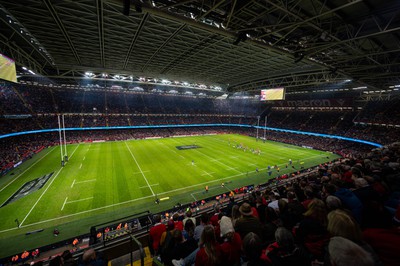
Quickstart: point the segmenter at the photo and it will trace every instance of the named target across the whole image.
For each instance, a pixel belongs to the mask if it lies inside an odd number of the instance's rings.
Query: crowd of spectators
[[[358,156],[319,166],[317,170],[298,178],[289,180],[277,185],[272,185],[263,190],[254,190],[245,202],[239,203],[233,197],[225,209],[216,204],[214,213],[202,214],[194,226],[191,212],[186,213],[186,217],[175,214],[173,218],[162,221],[160,216],[154,216],[155,224],[150,230],[149,237],[152,254],[166,265],[334,265],[338,266],[357,265],[397,265],[400,258],[400,178],[400,143],[395,143],[384,148],[375,149],[362,156]]]
[[[396,100],[388,102],[370,102],[359,112],[352,110],[278,110],[250,100],[198,98],[186,96],[164,95],[99,89],[95,90],[64,88],[54,86],[24,85],[0,85],[0,101],[3,103],[0,108],[0,134],[6,134],[34,130],[58,129],[57,113],[65,113],[65,127],[70,128],[82,128],[128,126],[182,125],[201,124],[231,124],[258,125],[257,114],[264,113],[268,118],[267,126],[288,129],[331,134],[371,141],[385,145],[397,140],[400,133],[400,127],[388,127],[354,124],[353,121],[377,121],[397,123],[399,114]],[[103,140],[121,140],[135,138],[172,136],[176,134],[185,135],[206,133],[215,130],[198,128],[183,128],[179,129],[168,129],[104,130],[91,130],[83,132],[68,132],[68,142]],[[30,156],[38,149],[56,144],[58,138],[56,134],[45,133],[33,136],[10,137],[0,141],[1,150],[0,171]],[[339,140],[287,133],[267,131],[267,139],[345,154],[366,151],[367,146]],[[232,129],[227,131],[255,136],[255,130]],[[261,127],[265,123],[260,121]]]
[[[233,99],[229,100],[222,100],[210,98],[176,95],[165,95],[146,93],[141,93],[121,90],[121,91],[95,88],[91,90],[70,88],[65,87],[61,88],[54,86],[24,85],[16,85],[0,85],[0,101],[7,103],[0,108],[0,114],[33,114],[56,113],[91,113],[114,114],[147,114],[151,113],[160,114],[213,114],[236,115],[246,114],[250,116],[255,116],[261,112],[263,107],[261,103],[254,101]]]

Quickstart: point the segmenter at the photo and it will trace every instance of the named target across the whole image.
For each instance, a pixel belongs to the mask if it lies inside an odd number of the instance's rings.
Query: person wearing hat
[[[253,216],[253,212],[251,207],[249,203],[244,203],[240,206],[239,211],[241,214],[241,218],[240,218],[235,222],[235,226],[234,228],[237,233],[239,233],[242,239],[250,232],[252,232],[256,234],[261,238],[263,238],[263,227],[259,219]]]
[[[220,235],[223,239],[223,243],[221,245],[221,249],[223,261],[223,265],[240,265],[240,260],[242,240],[239,234],[235,232],[234,228],[232,224],[231,218],[227,217],[228,216],[223,216],[220,221]]]

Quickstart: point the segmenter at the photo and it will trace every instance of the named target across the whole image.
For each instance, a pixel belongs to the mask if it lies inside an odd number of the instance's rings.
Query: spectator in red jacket
[[[206,225],[201,236],[200,243],[199,242],[200,250],[196,253],[195,266],[211,266],[222,265],[222,255],[220,246],[216,240],[213,226],[209,225]]]
[[[166,227],[164,223],[163,225],[161,222],[161,216],[159,215],[155,215],[154,218],[154,222],[155,222],[154,226],[150,229],[149,233],[150,243],[150,248],[152,252],[153,255],[158,254],[159,249],[160,241],[162,234],[166,231]]]

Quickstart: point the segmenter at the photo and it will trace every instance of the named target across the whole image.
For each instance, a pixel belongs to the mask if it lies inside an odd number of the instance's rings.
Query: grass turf
[[[4,202],[24,184],[29,181],[53,172],[55,173],[42,188],[18,200],[0,208],[0,258],[40,246],[89,232],[90,226],[146,210],[155,212],[170,208],[178,202],[185,203],[200,199],[245,185],[264,183],[270,178],[267,173],[266,167],[277,165],[281,168],[280,174],[293,171],[290,167],[286,169],[287,160],[292,159],[294,166],[298,169],[303,165],[305,168],[338,158],[333,154],[270,141],[264,142],[240,135],[210,135],[186,137],[68,145],[69,162],[61,169],[59,147],[53,147],[43,151],[30,160],[0,179],[0,203]],[[162,198],[169,197],[169,200],[163,201],[158,205],[154,204],[155,196]],[[197,145],[198,148],[178,150],[176,146]],[[56,227],[62,232],[58,238],[53,236],[52,231]],[[43,232],[30,235],[24,233],[45,228]],[[249,147],[247,151],[236,148],[237,143]],[[252,153],[250,149],[260,149],[261,155]],[[204,193],[205,184],[210,187],[209,194]],[[16,227],[15,218],[21,223],[20,228]],[[279,174],[274,169],[271,177],[275,177]],[[221,182],[227,183],[225,189],[220,186]]]

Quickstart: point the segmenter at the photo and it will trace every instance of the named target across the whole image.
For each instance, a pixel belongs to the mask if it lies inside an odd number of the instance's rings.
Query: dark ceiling
[[[0,0],[0,51],[15,59],[20,67],[24,66],[44,76],[52,78],[82,78],[85,72],[129,75],[135,80],[140,77],[186,81],[201,84],[219,86],[231,92],[240,91],[256,91],[263,88],[286,87],[288,91],[316,90],[331,87],[350,88],[364,86],[372,90],[381,90],[400,83],[400,1],[376,0],[299,0],[295,1],[251,0],[188,0],[184,1],[164,0],[137,1],[111,0],[25,0],[11,1]]]

